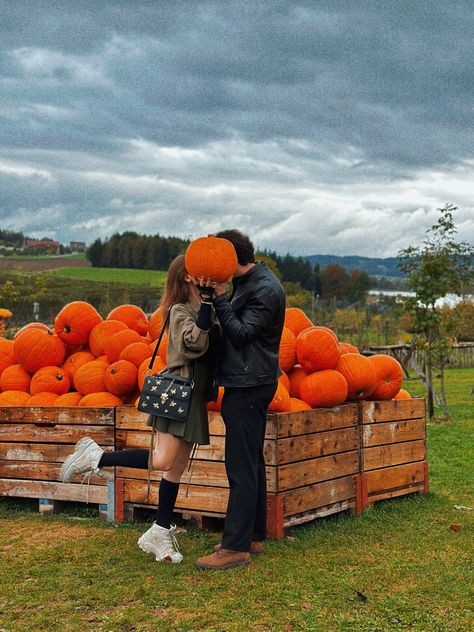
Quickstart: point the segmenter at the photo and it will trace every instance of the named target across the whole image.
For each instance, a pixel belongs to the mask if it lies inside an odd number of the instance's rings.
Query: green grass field
[[[264,555],[248,567],[225,572],[197,572],[193,560],[209,551],[220,535],[190,529],[178,535],[185,561],[177,566],[159,564],[139,550],[135,542],[147,525],[137,524],[114,526],[88,518],[78,520],[71,516],[41,517],[30,510],[31,503],[16,503],[11,500],[0,503],[0,628],[12,631],[77,631],[90,630],[126,632],[183,631],[239,632],[249,630],[259,632],[304,630],[319,631],[384,631],[409,630],[422,632],[467,631],[474,629],[473,603],[474,485],[474,402],[470,389],[474,382],[474,369],[448,371],[448,395],[453,415],[452,424],[428,426],[430,489],[429,496],[408,496],[379,503],[359,517],[340,514],[292,529],[285,540],[268,542]],[[413,394],[422,394],[421,383],[409,381],[406,386]]]
[[[98,282],[116,283],[154,287],[159,288],[163,287],[166,276],[166,271],[141,270],[137,269],[107,268],[96,268],[92,267],[78,268],[72,267],[70,268],[60,268],[48,273],[57,277],[74,279],[83,281]]]

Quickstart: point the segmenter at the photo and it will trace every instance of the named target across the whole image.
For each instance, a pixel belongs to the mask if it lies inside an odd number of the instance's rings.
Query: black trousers
[[[255,387],[225,388],[221,411],[226,427],[225,450],[225,464],[230,490],[222,542],[222,548],[238,551],[249,551],[251,540],[264,541],[266,534],[266,472],[263,451],[266,423],[266,412],[276,390],[277,382]]]

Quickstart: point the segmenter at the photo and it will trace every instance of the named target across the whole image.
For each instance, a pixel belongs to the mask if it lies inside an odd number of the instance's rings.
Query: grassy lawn
[[[72,267],[70,268],[60,268],[48,273],[52,275],[63,278],[67,278],[84,281],[129,284],[133,285],[148,286],[156,288],[163,287],[166,276],[166,271],[161,271],[119,268],[93,268],[95,267],[79,268]]]
[[[139,550],[135,542],[147,525],[108,525],[86,517],[80,521],[68,515],[42,518],[27,509],[32,503],[3,502],[0,507],[0,629],[14,631],[89,630],[129,632],[136,631],[288,631],[295,630],[346,631],[415,630],[419,631],[472,630],[474,626],[472,587],[474,583],[472,559],[474,512],[454,506],[473,507],[474,405],[470,389],[474,382],[474,368],[448,372],[449,398],[454,419],[450,425],[429,425],[430,494],[426,497],[412,496],[381,502],[361,516],[338,515],[294,528],[282,542],[268,542],[264,555],[246,568],[218,573],[196,571],[193,560],[207,552],[220,536],[189,529],[178,536],[185,561],[177,566],[159,564]],[[407,382],[411,394],[422,394],[422,387],[418,382]]]

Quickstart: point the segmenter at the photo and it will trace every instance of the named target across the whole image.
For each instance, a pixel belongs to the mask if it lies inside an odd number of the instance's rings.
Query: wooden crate
[[[426,447],[425,402],[420,397],[407,400],[399,400],[368,402],[360,402],[360,418],[361,470],[360,479],[361,509],[366,508],[376,501],[412,493],[426,493],[428,489],[428,471]]]
[[[114,408],[61,408],[0,407],[0,496],[39,498],[39,508],[42,513],[54,511],[56,501],[72,501],[99,504],[102,515],[108,512],[110,519],[114,498],[113,471],[106,472],[104,477],[92,476],[89,484],[82,484],[83,476],[78,476],[69,484],[60,483],[59,474],[62,463],[73,450],[75,442],[88,435],[104,448],[114,445],[114,433],[115,413]]]
[[[284,526],[301,523],[321,516],[356,507],[356,480],[359,470],[359,453],[358,410],[356,404],[348,404],[335,408],[280,414],[268,414],[264,450],[267,474],[268,508],[268,527],[270,535],[282,536]],[[183,477],[175,509],[185,514],[225,517],[229,491],[224,462],[224,423],[219,413],[210,413],[210,445],[199,447],[192,468],[192,477],[189,483],[187,471]],[[129,505],[143,507],[156,505],[161,472],[152,473],[149,496],[146,471],[129,468],[116,468],[116,520],[122,520]],[[130,407],[122,407],[116,411],[116,449],[149,447],[151,431],[144,424],[145,417]]]

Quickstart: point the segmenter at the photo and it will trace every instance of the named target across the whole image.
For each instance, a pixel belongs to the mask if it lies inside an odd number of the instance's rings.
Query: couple
[[[216,347],[220,347],[217,382],[225,388],[221,411],[226,430],[225,447],[225,462],[230,491],[222,540],[213,553],[196,561],[197,568],[219,570],[249,564],[251,553],[262,553],[266,530],[266,478],[263,451],[267,408],[277,388],[279,344],[285,316],[285,297],[280,283],[264,262],[256,263],[253,245],[247,236],[236,230],[226,230],[215,234],[232,242],[237,253],[238,265],[230,298],[225,295],[226,283],[213,285],[213,293],[197,287],[184,268],[184,256],[178,256],[170,265],[161,306],[164,315],[171,307],[166,369],[188,375],[190,362],[194,362],[194,388],[189,417],[185,424],[152,417],[149,422],[157,431],[156,449],[151,453],[143,448],[105,453],[92,439],[85,438],[78,442],[74,453],[67,458],[61,470],[61,479],[67,483],[78,473],[99,472],[103,467],[119,465],[144,469],[151,468],[164,471],[160,484],[157,513],[152,527],[138,539],[140,549],[154,554],[158,561],[178,563],[183,559],[177,547],[174,532],[176,528],[171,522],[181,477],[188,462],[193,443],[209,444],[207,398],[214,371]]]

